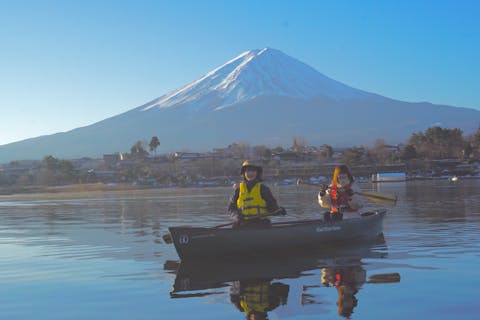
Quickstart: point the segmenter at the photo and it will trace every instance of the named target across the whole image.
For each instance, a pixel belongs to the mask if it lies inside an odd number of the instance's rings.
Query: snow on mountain
[[[100,157],[104,154],[118,152],[128,152],[135,142],[158,136],[161,142],[160,152],[173,152],[181,150],[204,151],[227,146],[235,142],[246,142],[252,145],[280,146],[289,147],[294,136],[302,136],[311,146],[326,144],[338,147],[369,145],[380,138],[391,144],[406,142],[412,133],[425,130],[433,124],[441,123],[445,127],[462,129],[466,135],[476,130],[480,121],[480,110],[422,103],[409,103],[391,99],[356,89],[329,78],[307,65],[277,50],[267,48],[259,50],[247,51],[187,85],[134,109],[87,126],[56,134],[38,137],[0,146],[0,162],[25,159],[40,159],[47,155],[61,158]],[[337,120],[340,114],[343,118],[340,124]]]
[[[306,100],[323,96],[335,100],[341,100],[359,98],[370,94],[350,87],[325,76],[309,66],[277,50],[269,48],[247,51],[189,84],[140,107],[144,111],[159,108],[168,108],[183,105],[195,110],[205,109],[210,110],[219,110],[238,103],[246,102],[260,96],[281,96]]]

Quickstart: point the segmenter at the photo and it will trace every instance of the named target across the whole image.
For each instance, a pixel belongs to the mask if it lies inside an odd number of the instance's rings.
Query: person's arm
[[[351,209],[357,210],[362,208],[364,205],[364,198],[356,193],[357,192],[361,192],[361,190],[359,186],[355,183],[354,182],[351,186],[351,190],[353,191],[353,195],[350,198],[348,202],[349,205]]]
[[[267,208],[267,211],[270,213],[278,211],[280,209],[277,202],[269,188],[263,184],[262,183],[260,190],[261,195],[264,200],[265,200]]]
[[[330,189],[326,189],[328,190],[321,190],[318,194],[318,201],[319,205],[323,208],[331,208],[331,202]]]
[[[234,193],[230,199],[227,210],[233,220],[237,221],[241,219],[241,212],[238,208],[237,206],[237,202],[239,195],[239,188],[237,187],[234,192]]]

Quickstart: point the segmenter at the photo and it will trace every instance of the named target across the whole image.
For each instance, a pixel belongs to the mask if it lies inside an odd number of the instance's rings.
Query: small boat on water
[[[327,222],[321,219],[292,221],[273,223],[267,227],[245,228],[212,228],[181,226],[169,228],[174,245],[181,260],[188,260],[210,258],[223,259],[229,257],[238,258],[238,257],[280,254],[286,250],[325,247],[360,241],[374,240],[383,234],[383,220],[386,214],[386,210],[382,209],[377,211],[365,212],[358,218]]]
[[[454,176],[448,179],[452,182],[457,182],[459,180],[457,176]]]

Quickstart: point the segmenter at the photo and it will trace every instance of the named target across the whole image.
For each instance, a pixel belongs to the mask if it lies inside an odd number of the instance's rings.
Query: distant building
[[[388,172],[386,173],[377,173],[372,175],[371,180],[373,182],[389,182],[402,181],[406,181],[407,179],[406,173],[402,172]]]
[[[174,154],[176,159],[184,160],[191,159],[204,159],[212,157],[209,154],[205,153],[200,153],[182,152],[177,152]]]
[[[70,160],[75,169],[80,170],[96,169],[104,165],[105,161],[102,159],[80,158],[82,159],[76,159]]]
[[[94,174],[97,180],[103,182],[112,182],[117,181],[116,172],[113,170],[92,170],[92,172],[90,173]]]
[[[104,162],[105,160],[105,165],[111,167],[116,165],[119,161],[123,160],[123,155],[120,153],[116,153],[112,154],[104,154],[103,157]]]

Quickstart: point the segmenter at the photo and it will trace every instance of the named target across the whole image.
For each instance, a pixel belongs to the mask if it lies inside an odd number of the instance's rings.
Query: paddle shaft
[[[316,187],[324,190],[328,189],[328,185],[324,184],[321,184],[313,183],[299,179],[297,179],[297,185],[307,185]]]
[[[396,196],[388,197],[376,194],[372,194],[372,192],[357,192],[359,191],[353,193],[364,197],[369,198],[375,199],[392,202],[396,203]],[[299,184],[314,186],[320,188],[324,190],[328,188],[328,186],[324,184],[319,184],[313,183],[299,179],[297,181],[297,185],[301,185]]]
[[[162,236],[162,237],[164,241],[168,244],[172,243],[173,241],[173,240],[170,233],[167,233]],[[236,222],[231,222],[223,224],[222,224],[211,227],[209,228],[213,229],[217,229],[223,227],[229,226],[234,224]],[[277,215],[278,211],[279,213],[281,209],[280,208],[275,211],[271,213],[261,216],[262,218],[264,217],[268,217]]]
[[[354,193],[367,198],[373,198],[381,200],[389,201],[394,202],[396,202],[396,197],[392,197],[392,198],[374,194],[362,192],[354,192]]]
[[[256,215],[255,217],[263,218],[266,217],[274,216],[278,214],[278,211],[279,213],[281,209],[280,208],[275,211],[267,214],[265,215]],[[209,228],[216,229],[227,226],[233,225],[236,222],[230,222],[228,223],[222,224],[211,227]]]
[[[227,226],[233,225],[236,222],[230,222],[228,223],[222,224],[211,227],[212,229],[216,229]],[[261,218],[273,216],[277,215],[277,213],[281,210],[279,209],[271,213],[264,215],[260,216],[260,215],[254,217],[258,217]]]

